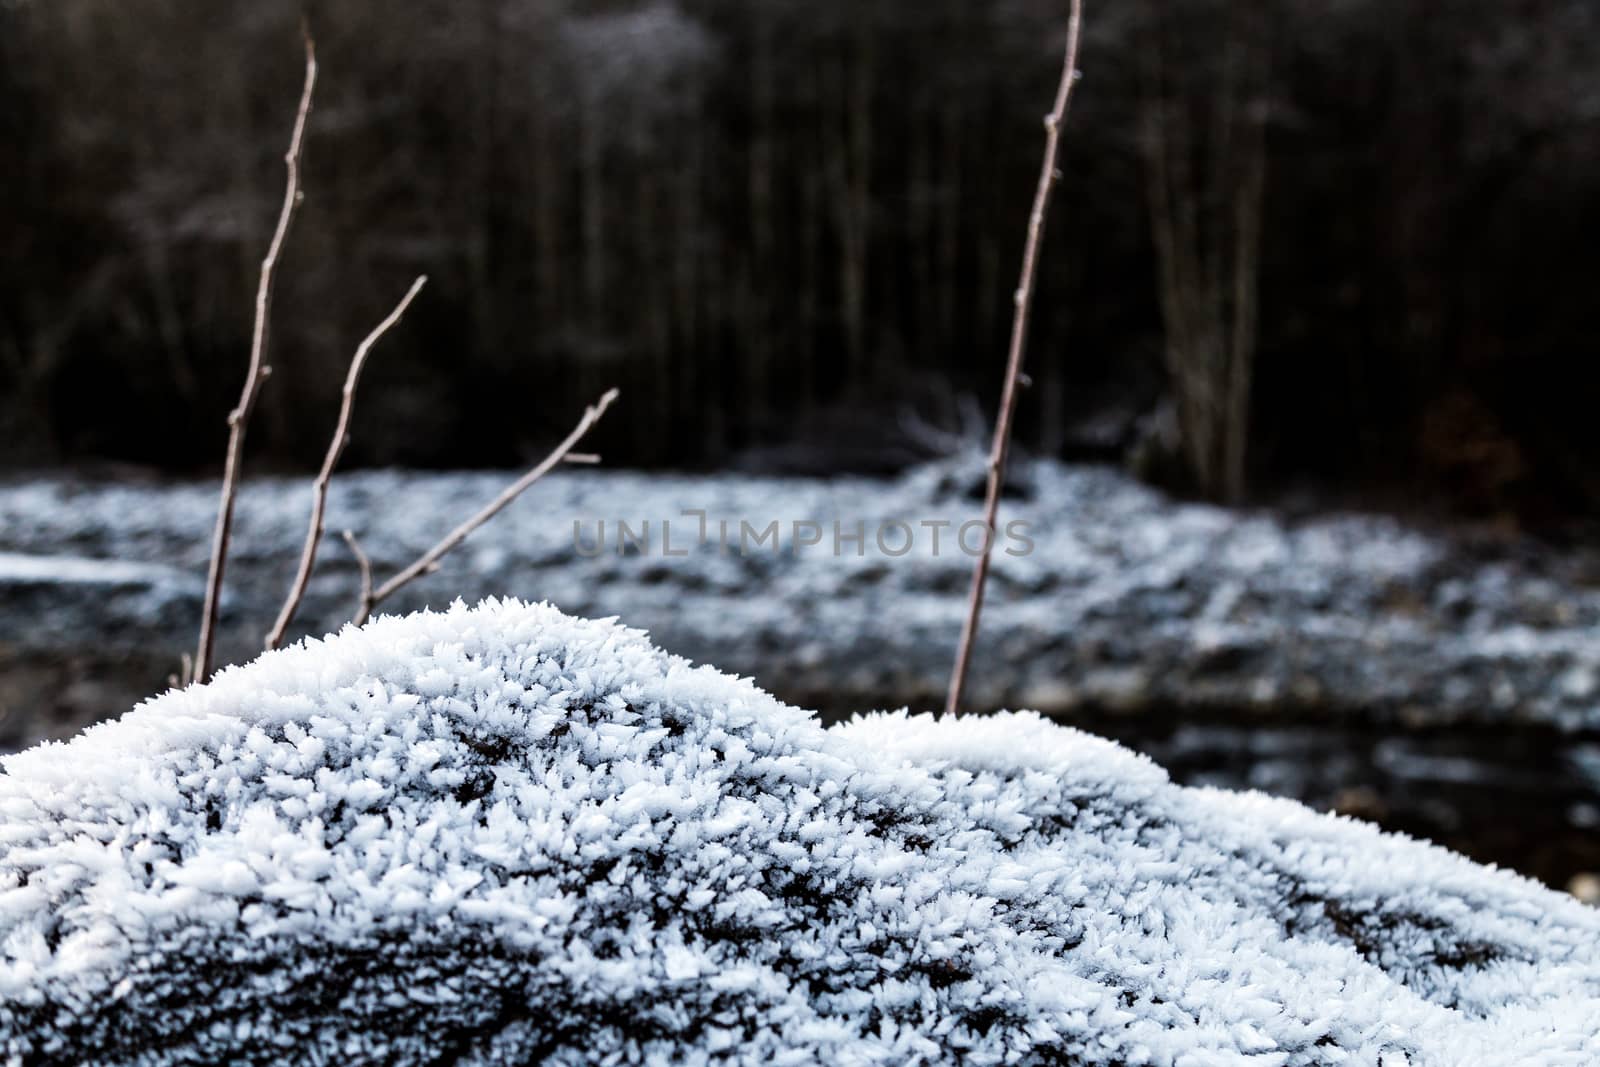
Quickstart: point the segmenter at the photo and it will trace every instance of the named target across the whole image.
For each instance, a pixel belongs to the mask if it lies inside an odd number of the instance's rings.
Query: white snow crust
[[[1440,849],[1263,796],[1176,787],[1156,765],[1118,746],[1025,713],[946,720],[900,713],[865,716],[830,730],[744,681],[660,652],[640,632],[511,600],[346,628],[147,702],[120,720],[4,759],[0,783],[0,1050],[9,1064],[459,1064],[584,1063],[1251,1065],[1600,1063],[1600,913],[1511,874],[1485,869]]]

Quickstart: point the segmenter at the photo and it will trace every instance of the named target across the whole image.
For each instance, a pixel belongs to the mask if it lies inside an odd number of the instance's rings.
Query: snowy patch
[[[881,1064],[1588,1064],[1600,1061],[1600,914],[1512,875],[1482,868],[1441,850],[1257,795],[1180,788],[1142,757],[1026,713],[946,722],[901,714],[863,717],[830,730],[745,682],[661,653],[638,632],[508,600],[396,619],[291,648],[148,702],[119,721],[5,759],[0,777],[0,1047],[11,1064],[705,1062]]]
[[[1306,520],[1171,501],[1116,472],[1040,462],[1016,467],[1032,495],[1005,503],[1004,522],[1025,522],[1036,548],[1024,557],[998,551],[969,695],[972,707],[1033,706],[1057,715],[1080,709],[1251,711],[1285,722],[1306,714],[1430,726],[1538,723],[1567,730],[1600,729],[1600,591],[1593,580],[1600,555],[1513,541],[1452,538],[1375,515],[1328,515]],[[503,593],[552,603],[589,618],[623,614],[673,649],[759,679],[770,690],[837,709],[939,700],[963,619],[972,559],[953,547],[956,530],[981,510],[982,457],[960,457],[916,468],[892,481],[680,476],[597,470],[555,473],[386,606],[399,612]],[[216,508],[215,485],[125,486],[41,480],[0,489],[0,643],[39,658],[153,657],[163,678],[193,638]],[[507,474],[357,472],[334,479],[326,542],[299,618],[312,635],[336,630],[353,612],[359,576],[336,530],[355,531],[381,579],[404,567],[503,487]],[[310,494],[305,479],[256,479],[243,488],[219,634],[223,659],[252,658],[290,583],[304,535]],[[710,529],[783,525],[783,550],[728,551],[692,543],[686,508],[704,512]],[[919,531],[915,552],[890,557],[868,532],[861,551],[832,552],[834,523],[875,531],[901,520]],[[618,521],[655,524],[650,553],[581,555],[574,546],[574,521],[589,546],[602,519],[614,548]],[[149,564],[149,582],[108,596],[78,557]],[[825,546],[793,551],[793,522],[828,530]],[[672,541],[687,557],[662,554],[662,521],[672,521]],[[949,522],[937,558],[925,522]]]

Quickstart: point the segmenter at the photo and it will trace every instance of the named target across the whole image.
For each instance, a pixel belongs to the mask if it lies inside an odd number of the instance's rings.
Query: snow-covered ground
[[[1020,475],[1029,498],[1008,501],[1002,521],[1025,523],[1031,553],[999,552],[972,683],[973,707],[1031,706],[1053,714],[1087,708],[1349,709],[1414,725],[1521,721],[1600,730],[1600,596],[1593,561],[1461,545],[1383,517],[1351,515],[1301,520],[1175,503],[1113,471],[1037,463]],[[589,470],[557,474],[475,535],[434,574],[390,603],[395,611],[501,594],[549,600],[577,614],[617,617],[650,631],[665,648],[753,676],[776,693],[846,709],[887,702],[931,705],[944,687],[971,560],[953,544],[957,528],[977,515],[978,465],[952,460],[892,481],[670,476]],[[177,656],[191,644],[216,495],[214,486],[128,487],[41,481],[0,488],[0,646],[43,653],[76,648]],[[382,577],[408,562],[504,484],[503,474],[359,473],[335,479],[326,545],[300,621],[313,634],[335,629],[353,610],[357,572],[336,531],[355,529]],[[236,659],[252,657],[286,590],[304,530],[310,491],[302,480],[251,482],[241,500],[223,644]],[[652,525],[650,552],[616,553],[616,521]],[[759,531],[780,522],[779,549],[737,550],[739,522]],[[575,521],[588,549],[603,518],[612,550],[588,559],[573,542]],[[796,546],[794,523],[816,522],[822,544]],[[705,513],[711,543],[694,547],[692,511]],[[932,523],[947,522],[939,556],[931,552]],[[662,521],[673,523],[670,547],[687,555],[662,554]],[[729,522],[734,550],[720,551],[716,529]],[[894,556],[904,542],[897,519],[916,536],[911,552]],[[867,532],[860,554],[848,537],[860,523]],[[834,553],[835,523],[847,540]]]
[[[75,739],[6,758],[0,781],[0,1045],[12,1063],[678,1063],[1320,1065],[1591,1064],[1600,1060],[1600,911],[1438,849],[1262,796],[1178,787],[1155,765],[1110,743],[1026,714],[938,722],[925,717],[870,716],[829,728],[744,681],[661,654],[637,632],[509,602],[380,622],[225,672],[211,684],[171,693]]]

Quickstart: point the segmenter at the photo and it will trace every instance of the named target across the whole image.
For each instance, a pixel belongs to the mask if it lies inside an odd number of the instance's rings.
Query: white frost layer
[[[5,759],[0,777],[0,1046],[11,1064],[694,1062],[1128,1064],[1591,1064],[1600,1061],[1600,914],[1515,876],[1481,868],[1445,851],[1263,797],[1174,787],[1157,766],[1114,745],[1024,714],[954,720],[878,714],[829,730],[744,682],[660,653],[638,632],[510,600],[392,619],[275,653],[78,736]]]

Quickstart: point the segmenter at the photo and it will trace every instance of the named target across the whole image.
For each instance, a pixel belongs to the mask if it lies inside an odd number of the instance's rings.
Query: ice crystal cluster
[[[1592,1064],[1600,1061],[1600,914],[1533,884],[1425,845],[1264,797],[1176,787],[1156,765],[1112,744],[1023,713],[947,721],[901,714],[867,716],[831,729],[743,681],[662,653],[636,631],[510,600],[379,621],[264,657],[201,686],[169,693],[72,740],[9,756],[0,775],[0,1050],[9,1064],[477,1064],[576,1063],[929,1064]]]

